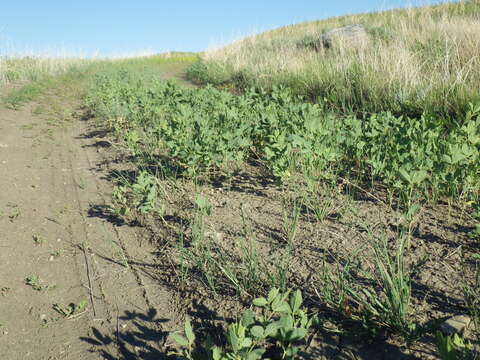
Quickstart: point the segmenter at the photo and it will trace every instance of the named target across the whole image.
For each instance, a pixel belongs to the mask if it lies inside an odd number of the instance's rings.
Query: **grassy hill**
[[[332,109],[344,111],[376,112],[386,110],[399,114],[419,115],[425,111],[446,115],[464,113],[468,103],[479,100],[480,62],[479,56],[480,40],[479,1],[463,1],[433,6],[345,16],[288,26],[239,40],[225,47],[206,51],[202,57],[202,61],[190,69],[189,77],[200,83],[210,83],[244,89],[251,86],[260,86],[267,89],[280,85],[288,86],[296,93],[325,104]],[[355,47],[343,46],[317,51],[309,45],[328,30],[349,24],[361,24],[366,27],[370,41],[365,46]]]

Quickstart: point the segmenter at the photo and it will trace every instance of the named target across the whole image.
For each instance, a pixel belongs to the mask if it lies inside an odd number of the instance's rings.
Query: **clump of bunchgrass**
[[[358,265],[363,261],[358,254],[364,250],[352,253],[349,260],[343,261],[338,260],[334,266],[325,264],[319,275],[320,287],[316,290],[320,301],[346,318],[359,322],[365,331],[372,335],[376,335],[380,329],[386,329],[391,332],[401,335],[408,339],[416,335],[417,327],[412,317],[411,308],[411,273],[405,262],[405,254],[406,238],[402,237],[398,239],[398,243],[394,249],[389,248],[386,238],[374,238],[372,234],[371,244],[375,261],[365,270]]]

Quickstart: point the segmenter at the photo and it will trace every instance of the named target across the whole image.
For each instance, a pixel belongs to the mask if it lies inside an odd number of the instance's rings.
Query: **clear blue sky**
[[[146,50],[161,52],[169,50],[184,51],[200,51],[205,49],[211,44],[254,32],[308,20],[312,20],[346,14],[425,4],[425,0],[257,0],[221,1],[135,0],[0,0],[0,55],[25,52],[42,53],[64,51],[72,53],[90,55],[97,53],[106,56],[140,52]],[[439,2],[432,0],[428,3]]]

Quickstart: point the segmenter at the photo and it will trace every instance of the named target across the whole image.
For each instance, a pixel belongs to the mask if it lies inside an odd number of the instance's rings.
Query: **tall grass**
[[[196,81],[231,85],[241,89],[251,86],[259,86],[268,89],[285,84],[296,92],[313,100],[325,102],[329,107],[343,111],[354,111],[377,112],[385,110],[412,115],[417,115],[427,111],[448,115],[464,113],[468,103],[480,99],[478,87],[480,80],[480,18],[480,1],[465,1],[464,2],[341,17],[289,26],[239,40],[225,47],[206,51],[201,62],[190,69],[190,77]],[[322,33],[333,28],[356,23],[364,24],[371,40],[361,46],[350,46],[340,43],[330,49],[316,49],[312,46]]]
[[[80,68],[91,62],[90,60],[79,58],[64,58],[35,56],[13,57],[3,56],[5,57],[0,57],[0,87],[10,83],[16,82],[37,81],[46,76],[63,74]]]

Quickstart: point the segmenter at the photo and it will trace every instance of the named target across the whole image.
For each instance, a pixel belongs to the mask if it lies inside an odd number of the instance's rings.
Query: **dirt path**
[[[104,216],[105,194],[109,194],[108,168],[104,153],[108,152],[107,143],[85,120],[53,121],[47,116],[39,114],[38,106],[31,104],[18,111],[0,108],[0,351],[2,359],[132,359],[139,355],[143,359],[162,358],[162,345],[165,340],[161,322],[175,318],[170,309],[170,295],[150,278],[148,268],[153,262],[154,249],[146,242],[138,241],[135,229],[115,226]]]

